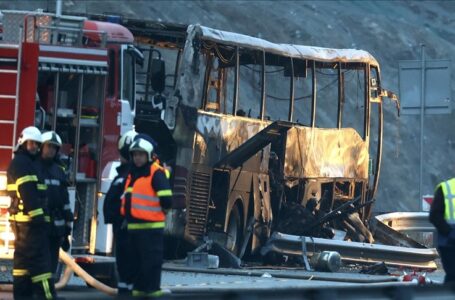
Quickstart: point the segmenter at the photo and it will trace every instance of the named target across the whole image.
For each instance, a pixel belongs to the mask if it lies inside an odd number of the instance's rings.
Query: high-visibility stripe
[[[162,211],[161,207],[159,206],[147,206],[133,203],[132,205],[131,203],[131,208],[143,210],[157,212]]]
[[[21,222],[29,222],[31,221],[31,217],[22,213],[17,213],[19,214],[11,215],[9,218],[10,221]]]
[[[44,280],[42,280],[43,289],[45,294],[46,299],[51,300],[49,299],[53,299],[52,293],[51,293],[48,280],[46,279]]]
[[[448,193],[450,212],[450,221],[453,223],[455,223],[455,206],[454,202],[455,200],[455,196],[453,193],[454,190],[455,192],[455,181],[451,180],[450,183],[449,185],[448,183]]]
[[[169,179],[171,175],[171,174],[169,170],[165,168],[164,171],[166,178]]]
[[[133,191],[133,187],[129,187],[125,190],[127,193],[131,193]]]
[[[148,229],[155,229],[164,228],[165,226],[165,222],[150,222],[146,223],[130,223],[127,225],[127,229],[129,230]]]
[[[132,296],[135,297],[142,297],[146,296],[146,292],[137,290],[132,290]]]
[[[125,282],[118,282],[117,287],[120,289],[128,289],[130,292],[133,288],[133,284],[129,284]]]
[[[164,294],[162,290],[158,290],[147,294],[147,296],[152,297],[160,297],[164,295],[162,294]]]
[[[154,202],[159,202],[159,198],[157,197],[147,195],[138,193],[132,193],[131,196],[132,197],[140,199],[147,200]]]
[[[153,292],[148,292],[148,293],[143,291],[137,290],[133,290],[132,292],[132,296],[135,297],[153,297],[155,298],[163,296],[164,294],[162,290],[158,290]]]
[[[36,175],[28,175],[21,177],[16,180],[16,185],[18,186],[24,183],[29,182],[38,182],[38,179]]]
[[[54,225],[57,226],[64,226],[65,224],[65,220],[54,220]]]
[[[455,190],[455,179],[451,179],[449,180],[444,182],[439,185],[442,189],[444,196],[444,201],[445,207],[444,214],[444,218],[449,224],[454,225],[455,225],[455,194],[453,193]]]
[[[46,185],[60,186],[61,184],[62,183],[58,180],[54,179],[45,179],[44,181]]]
[[[26,269],[13,269],[13,276],[24,276],[29,274],[29,271]]]
[[[14,184],[8,184],[7,187],[7,191],[11,191],[10,192],[16,191],[16,194],[18,198],[21,198],[18,190],[19,186],[24,183],[31,182],[38,182],[38,179],[36,175],[28,175],[18,178]],[[45,189],[42,187],[40,188],[40,184],[38,184],[37,187],[39,189]]]
[[[48,272],[49,273],[43,273],[32,277],[31,279],[33,283],[35,283],[43,280],[50,279],[52,277],[52,273]]]
[[[50,216],[46,216],[45,214],[44,218],[45,222],[46,222],[50,223],[51,219]]]
[[[44,212],[42,208],[38,208],[38,209],[33,210],[28,213],[32,218],[40,215],[44,214]]]
[[[17,185],[15,184],[8,184],[7,187],[7,191],[16,191],[17,189]]]
[[[164,190],[157,191],[157,193],[158,197],[171,196],[172,196],[172,190],[168,189]]]
[[[45,184],[39,184],[38,182],[37,187],[37,189],[40,190],[47,190],[47,185]]]

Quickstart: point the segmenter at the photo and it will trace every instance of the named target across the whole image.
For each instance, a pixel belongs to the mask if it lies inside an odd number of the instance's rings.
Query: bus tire
[[[240,211],[238,205],[234,205],[229,215],[229,219],[226,232],[227,234],[226,245],[226,249],[238,256],[241,245],[242,239],[242,235],[241,216]]]

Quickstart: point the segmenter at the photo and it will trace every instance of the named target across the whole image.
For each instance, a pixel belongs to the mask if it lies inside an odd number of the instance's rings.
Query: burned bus
[[[197,245],[208,238],[217,242],[236,254],[257,253],[274,231],[298,235],[332,238],[335,232],[343,231],[347,240],[374,242],[367,225],[378,184],[381,162],[383,127],[383,97],[388,96],[398,103],[397,97],[382,88],[379,65],[375,58],[366,51],[350,49],[333,49],[287,44],[277,44],[258,38],[214,29],[198,25],[185,26],[129,20],[123,23],[133,34],[144,52],[145,59],[142,70],[138,72],[137,95],[134,107],[136,129],[151,135],[159,144],[157,151],[162,160],[172,168],[173,208],[168,214],[165,232],[168,236],[185,240]],[[337,218],[333,218],[335,209],[341,212]]]

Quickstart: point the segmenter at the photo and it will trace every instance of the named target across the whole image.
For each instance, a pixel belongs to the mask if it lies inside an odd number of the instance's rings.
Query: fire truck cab
[[[61,136],[63,144],[59,152],[67,170],[70,187],[70,195],[75,214],[72,249],[73,253],[95,252],[97,224],[98,192],[105,187],[100,179],[103,169],[111,170],[118,160],[117,141],[118,135],[132,128],[135,108],[135,65],[142,60],[142,55],[133,45],[133,36],[129,30],[117,23],[90,21],[83,17],[56,15],[51,13],[18,11],[2,11],[2,39],[0,43],[0,133],[0,219],[0,254],[10,256],[14,245],[14,238],[8,223],[8,208],[10,201],[6,193],[6,172],[21,130],[28,126],[35,125],[43,131],[54,130]]]

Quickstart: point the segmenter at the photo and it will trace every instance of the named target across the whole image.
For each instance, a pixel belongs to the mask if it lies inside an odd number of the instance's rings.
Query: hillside
[[[382,82],[384,87],[398,93],[398,60],[415,60],[420,58],[420,44],[426,44],[426,59],[451,59],[453,68],[455,61],[455,2],[449,1],[64,1],[63,8],[65,12],[85,12],[94,13],[113,12],[136,18],[145,18],[180,23],[198,23],[219,29],[238,32],[266,39],[275,42],[310,45],[335,48],[354,48],[368,50],[382,65]],[[395,107],[390,103],[386,102],[383,161],[376,211],[413,211],[419,208],[418,192],[419,182],[419,116],[402,116],[397,119]],[[440,181],[455,175],[455,162],[451,161],[455,154],[455,118],[451,115],[426,116],[425,120],[423,194],[431,194],[436,184]],[[54,1],[0,1],[0,9],[32,9],[41,8],[53,10],[55,6]],[[455,85],[452,84],[452,96],[454,93]]]

